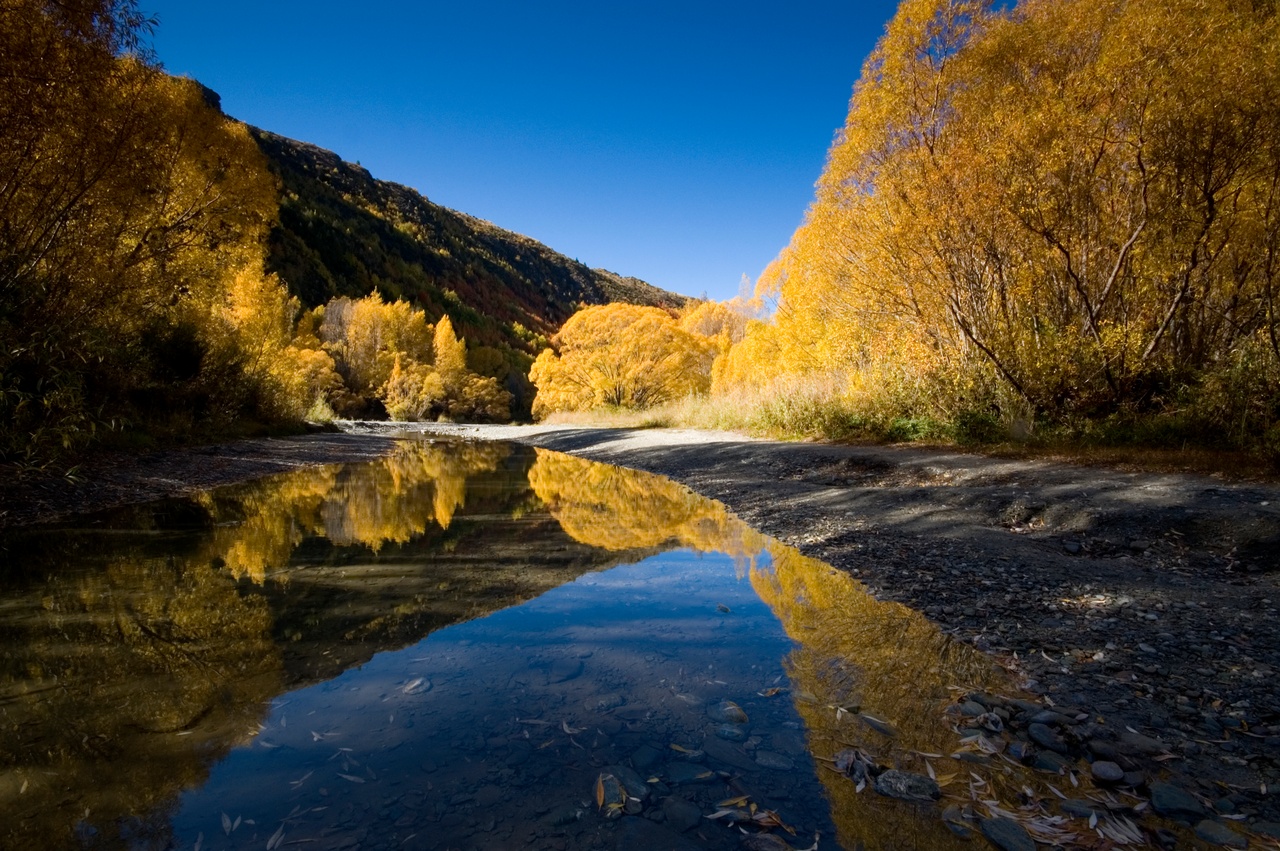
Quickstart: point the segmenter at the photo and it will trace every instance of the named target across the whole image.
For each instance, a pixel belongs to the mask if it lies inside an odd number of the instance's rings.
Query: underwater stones
[[[992,844],[1003,851],[1035,851],[1035,842],[1021,825],[1010,818],[996,818],[986,819],[981,822],[981,828],[982,832]]]
[[[707,711],[708,716],[715,721],[728,724],[746,724],[749,720],[748,715],[739,705],[732,701],[722,700],[710,706]]]
[[[1188,792],[1167,782],[1158,782],[1151,784],[1150,790],[1152,807],[1160,814],[1171,818],[1189,823],[1206,815],[1205,807]]]
[[[783,771],[788,771],[794,769],[794,762],[789,758],[780,754],[767,751],[757,751],[755,754],[755,761],[758,766],[768,769]]]
[[[739,743],[744,742],[748,736],[748,732],[743,726],[735,724],[722,724],[715,729],[714,734],[719,738],[730,742]]]

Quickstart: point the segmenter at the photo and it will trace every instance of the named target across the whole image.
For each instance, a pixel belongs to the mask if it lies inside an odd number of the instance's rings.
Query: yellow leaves
[[[561,410],[584,410],[604,406],[641,409],[708,390],[711,365],[717,350],[715,343],[703,336],[683,330],[669,314],[659,309],[619,303],[583,309],[571,317],[554,340],[557,350],[546,350],[536,359],[529,377],[538,388],[533,411],[538,416]]]

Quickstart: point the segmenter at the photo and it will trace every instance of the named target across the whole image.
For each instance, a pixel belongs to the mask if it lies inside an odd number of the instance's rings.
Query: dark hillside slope
[[[553,334],[579,306],[619,301],[658,306],[679,306],[687,300],[636,279],[590,268],[529,238],[435,204],[410,187],[374,179],[367,170],[323,149],[256,129],[254,135],[282,184],[280,223],[272,233],[269,266],[309,308],[337,296],[362,297],[377,289],[388,299],[402,298],[423,308],[432,322],[446,312],[472,345],[489,345],[536,355],[534,337]]]

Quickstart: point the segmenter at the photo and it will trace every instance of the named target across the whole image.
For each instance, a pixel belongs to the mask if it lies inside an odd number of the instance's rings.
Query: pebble
[[[788,771],[794,769],[794,762],[786,756],[768,751],[757,751],[755,755],[755,760],[758,765],[764,768],[773,770]]]
[[[1190,821],[1196,818],[1202,818],[1207,814],[1202,804],[1188,792],[1167,782],[1157,782],[1150,785],[1151,804],[1157,813],[1179,820]]]
[[[749,719],[745,711],[737,704],[732,701],[724,700],[709,707],[707,711],[709,717],[718,722],[733,724],[747,724]]]
[[[617,851],[650,851],[660,848],[670,851],[695,851],[702,847],[665,827],[647,819],[635,817],[625,817],[620,824],[616,846]]]
[[[1120,735],[1120,746],[1123,751],[1140,753],[1147,755],[1157,755],[1168,751],[1168,747],[1163,741],[1146,736],[1142,734],[1126,731]]]
[[[740,743],[746,740],[748,736],[747,730],[742,725],[728,724],[723,724],[715,729],[715,735],[721,739],[732,742]]]
[[[1093,763],[1091,767],[1091,772],[1095,781],[1105,784],[1113,784],[1121,782],[1124,778],[1125,772],[1119,765],[1113,762],[1104,760],[1100,760]]]
[[[1036,851],[1035,843],[1025,829],[1016,821],[1006,818],[984,819],[981,824],[981,830],[990,842],[1002,851]]]
[[[933,801],[941,797],[941,792],[936,782],[929,777],[895,769],[889,769],[875,779],[874,788],[877,793],[885,796],[904,800],[921,801]]]
[[[1065,742],[1054,730],[1042,723],[1031,723],[1027,729],[1027,733],[1036,744],[1062,754],[1067,753],[1067,746]]]
[[[1198,823],[1195,828],[1196,836],[1205,841],[1220,846],[1231,848],[1248,848],[1248,842],[1246,838],[1218,822],[1206,819]]]
[[[662,804],[662,811],[666,819],[666,823],[677,832],[682,833],[691,829],[701,823],[703,813],[699,807],[683,799],[675,797],[667,797]]]

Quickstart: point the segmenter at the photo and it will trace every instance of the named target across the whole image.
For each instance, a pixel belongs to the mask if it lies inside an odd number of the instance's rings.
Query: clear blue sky
[[[432,200],[530,236],[589,265],[637,276],[681,294],[732,297],[744,272],[753,279],[787,242],[807,207],[834,133],[842,125],[860,68],[896,7],[896,2],[650,2],[422,2],[298,0],[140,0],[141,7],[161,19],[152,44],[170,73],[190,75],[220,93],[226,113],[266,129],[330,149],[383,178],[414,187]]]

